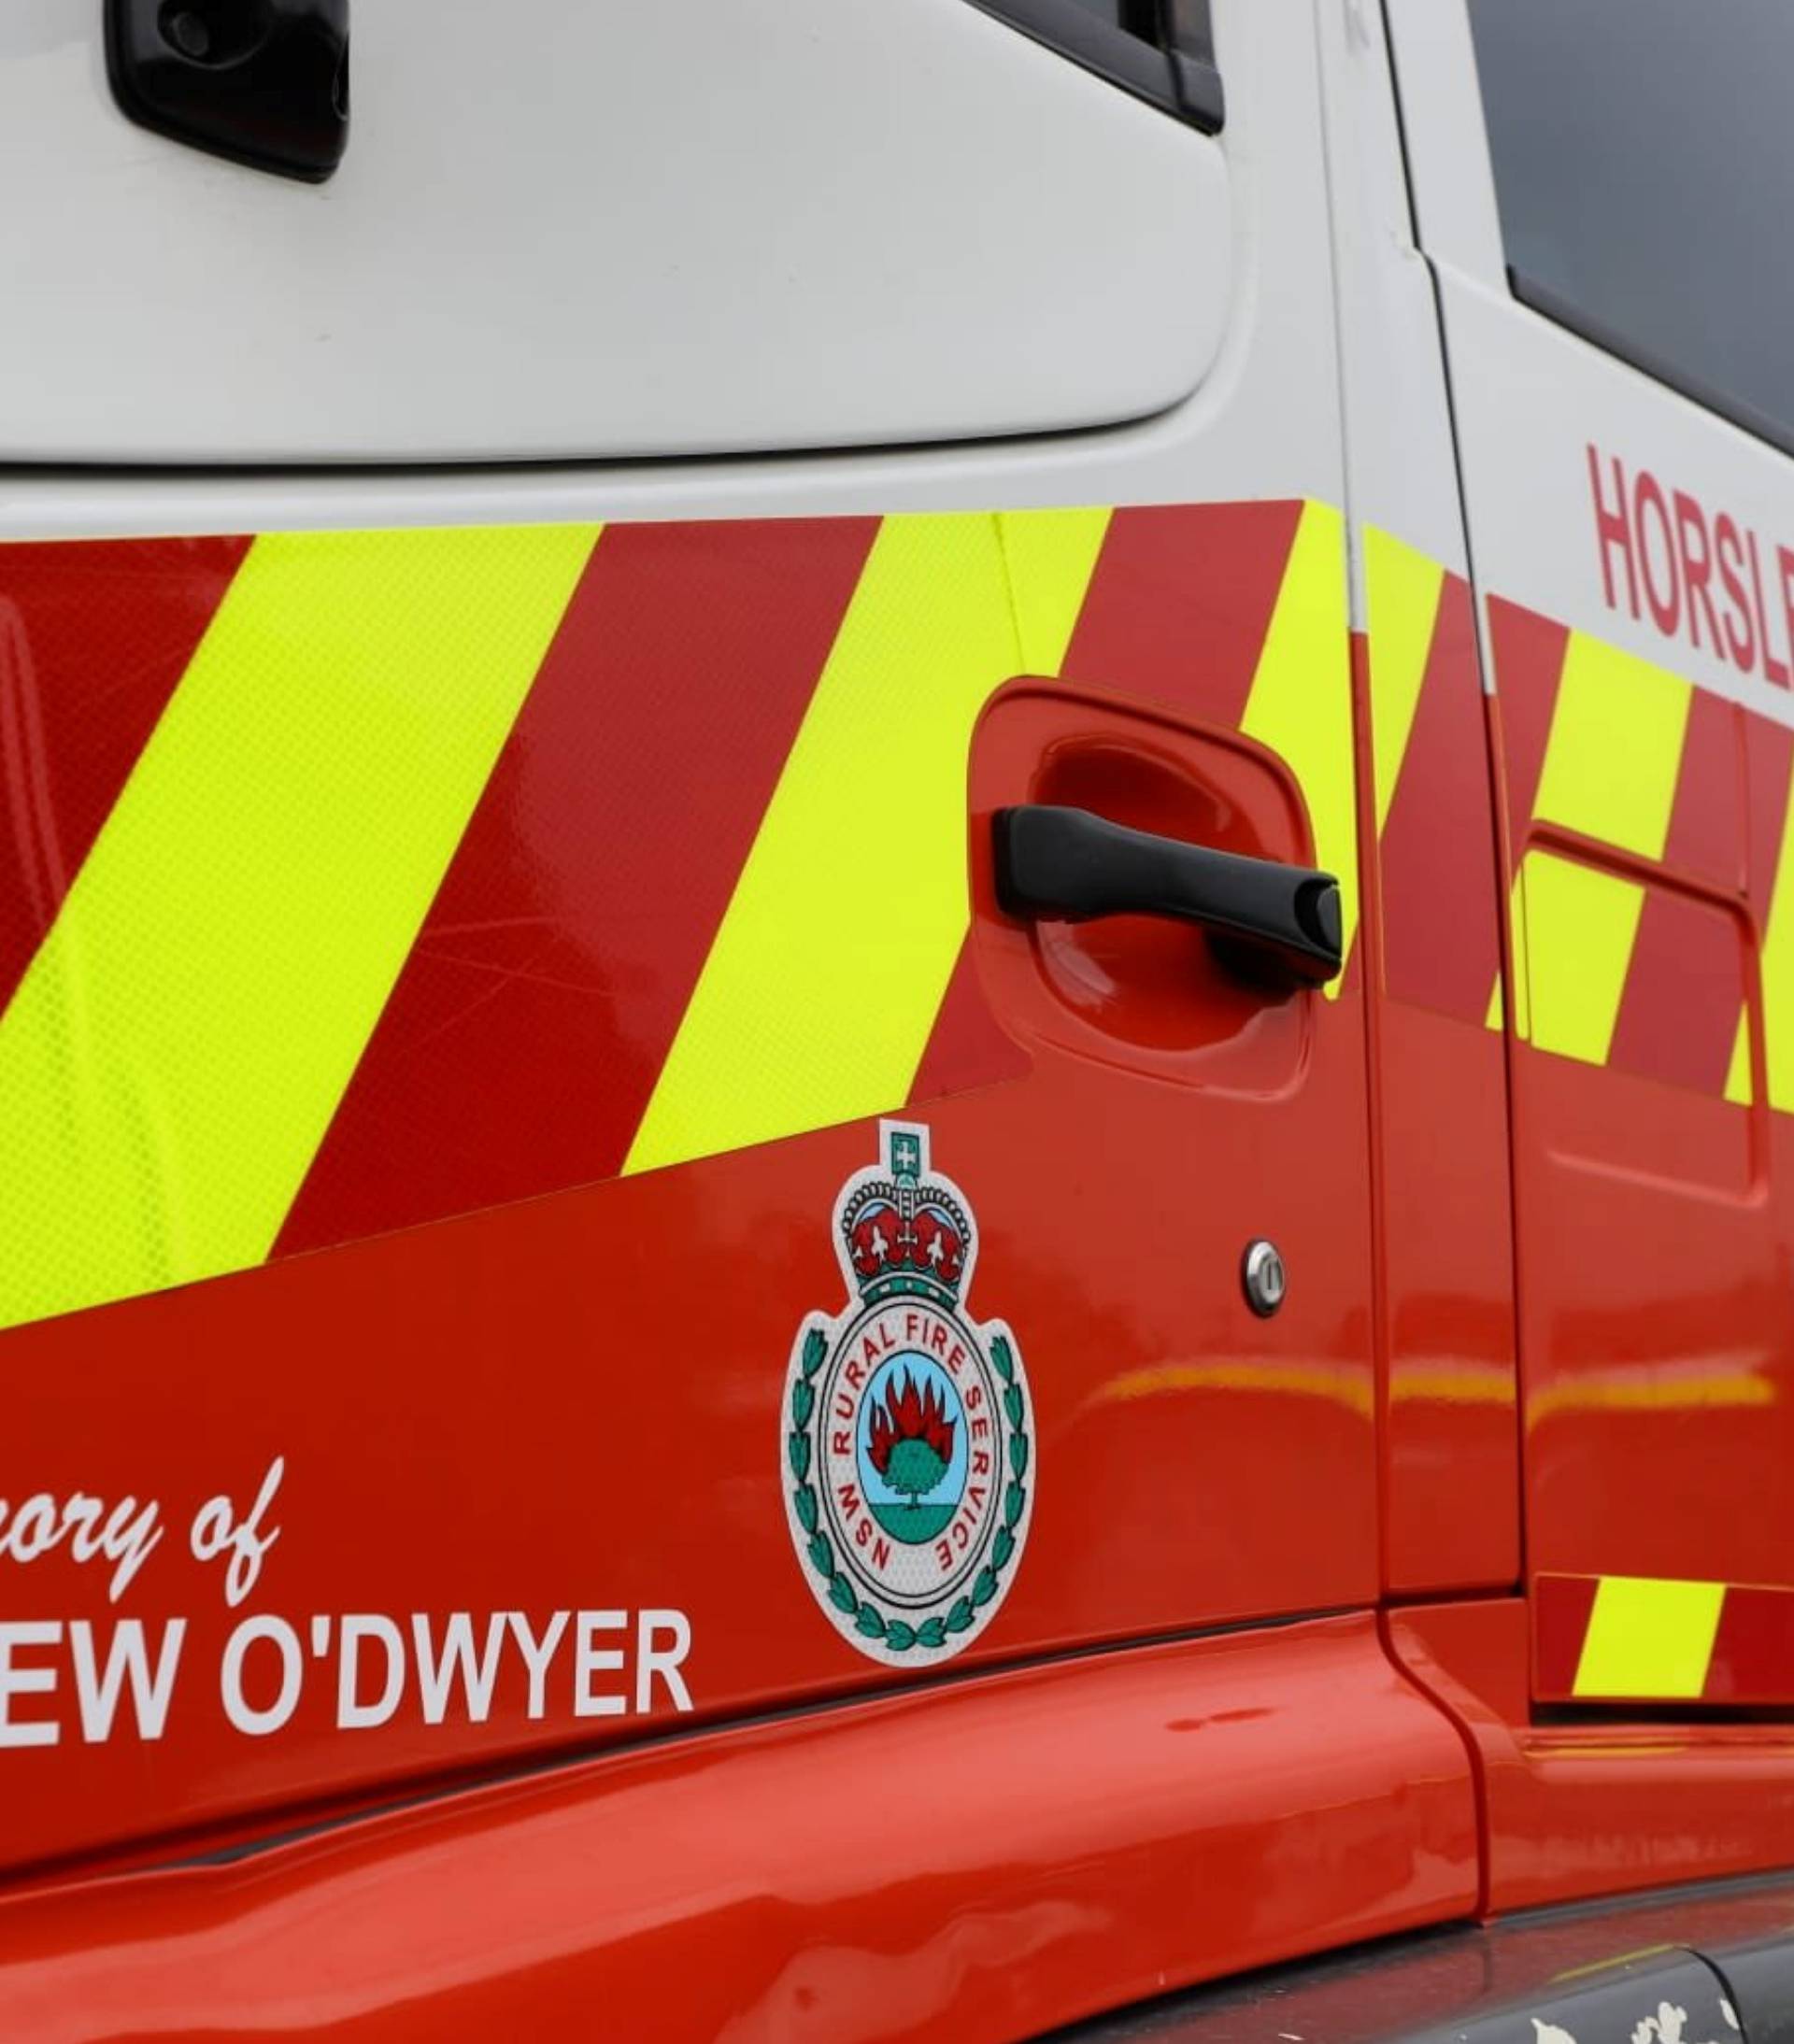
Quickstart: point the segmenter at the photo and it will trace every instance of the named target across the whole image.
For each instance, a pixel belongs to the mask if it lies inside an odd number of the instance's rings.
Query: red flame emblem
[[[920,1441],[938,1460],[942,1476],[953,1458],[957,1421],[947,1417],[944,1398],[938,1386],[933,1384],[919,1389],[913,1377],[900,1380],[894,1371],[886,1387],[883,1405],[875,1402],[870,1409],[869,1458],[881,1476],[890,1479],[892,1455],[906,1442]]]

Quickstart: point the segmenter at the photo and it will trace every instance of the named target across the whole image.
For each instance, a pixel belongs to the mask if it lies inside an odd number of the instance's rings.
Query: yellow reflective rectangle
[[[1599,1583],[1572,1690],[1576,1698],[1688,1700],[1700,1697],[1704,1687],[1725,1595],[1722,1583],[1604,1576]]]

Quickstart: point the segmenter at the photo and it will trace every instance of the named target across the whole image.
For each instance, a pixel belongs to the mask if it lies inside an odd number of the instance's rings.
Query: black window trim
[[[1794,428],[1758,410],[1747,402],[1674,364],[1545,284],[1532,279],[1509,264],[1506,275],[1511,294],[1516,302],[1675,393],[1787,454],[1794,455]]]
[[[1220,134],[1225,122],[1225,100],[1219,70],[1211,56],[1175,49],[1168,28],[1170,0],[1162,0],[1160,47],[1100,20],[1075,0],[970,0],[973,5],[1163,111],[1171,113],[1207,135]]]

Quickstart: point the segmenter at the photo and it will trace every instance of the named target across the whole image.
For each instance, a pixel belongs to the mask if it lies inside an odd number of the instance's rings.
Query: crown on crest
[[[861,1298],[869,1302],[905,1294],[925,1296],[951,1305],[963,1285],[972,1241],[972,1224],[956,1196],[928,1171],[927,1130],[887,1124],[889,1177],[861,1182],[846,1204],[839,1218],[847,1258]]]

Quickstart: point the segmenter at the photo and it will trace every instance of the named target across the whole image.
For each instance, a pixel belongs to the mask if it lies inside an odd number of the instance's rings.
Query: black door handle
[[[349,0],[106,0],[107,62],[114,95],[130,120],[177,141],[276,174],[316,182],[328,178],[339,164],[347,143],[349,114]]]
[[[994,816],[995,873],[999,901],[1006,913],[1023,919],[1040,916],[1084,919],[1120,914],[1146,914],[1196,922],[1215,931],[1223,951],[1246,965],[1270,967],[1301,983],[1317,984],[1336,976],[1342,966],[1342,930],[1338,884],[1331,874],[1233,854],[1120,826],[1079,808],[1024,804],[1001,810]]]

